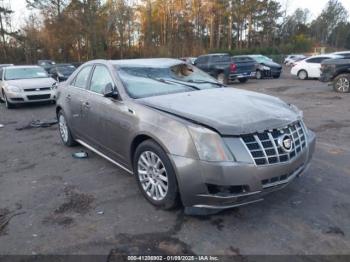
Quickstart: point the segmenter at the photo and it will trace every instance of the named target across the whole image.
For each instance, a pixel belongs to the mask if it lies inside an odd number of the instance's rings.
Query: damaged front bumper
[[[247,157],[245,161],[229,162],[208,162],[171,155],[170,156],[176,170],[177,177],[182,201],[185,208],[190,208],[220,210],[258,202],[263,200],[263,196],[271,192],[281,189],[287,185],[297,177],[307,170],[314,151],[316,138],[312,131],[308,131],[307,146],[294,158],[287,162],[263,166],[257,166],[252,159],[250,162]],[[244,159],[245,155],[240,158]]]

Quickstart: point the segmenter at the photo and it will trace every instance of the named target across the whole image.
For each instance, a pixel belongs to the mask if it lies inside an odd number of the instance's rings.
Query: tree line
[[[8,6],[0,6],[0,44],[2,48],[1,62],[24,63],[34,63],[39,59],[54,59],[58,61],[84,61],[98,58],[113,59],[143,57],[172,57],[195,56],[208,52],[227,51],[233,54],[244,53],[260,53],[271,54],[312,51],[313,46],[326,46],[332,49],[350,49],[350,24],[347,11],[338,0],[329,0],[320,15],[311,21],[310,11],[306,9],[297,9],[292,15],[287,15],[286,9],[277,0],[103,0],[26,0],[27,6],[33,12],[18,30],[13,30],[11,20],[13,12]]]

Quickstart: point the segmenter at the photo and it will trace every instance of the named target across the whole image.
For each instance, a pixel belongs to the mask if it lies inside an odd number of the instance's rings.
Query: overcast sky
[[[288,14],[293,13],[295,9],[300,8],[308,8],[312,15],[311,19],[312,19],[318,16],[324,7],[328,0],[279,0],[283,8],[283,9],[287,7]],[[2,0],[6,3],[10,3],[11,7],[15,12],[14,17],[14,27],[19,28],[23,23],[26,16],[31,12],[26,9],[26,0]],[[350,15],[350,0],[339,0],[348,11]]]

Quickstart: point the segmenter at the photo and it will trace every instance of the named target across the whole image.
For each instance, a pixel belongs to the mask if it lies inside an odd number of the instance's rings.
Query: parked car
[[[136,59],[111,61],[99,60],[87,62],[71,75],[68,80],[62,83],[57,91],[57,106],[56,111],[59,123],[59,132],[64,145],[71,146],[77,142],[102,156],[130,174],[134,174],[139,187],[145,198],[154,205],[166,209],[175,207],[180,199],[186,210],[201,208],[222,209],[256,202],[262,200],[262,195],[282,188],[305,171],[309,165],[315,146],[315,134],[304,125],[301,112],[295,106],[285,103],[279,99],[264,94],[224,87],[217,81],[197,68],[182,61],[173,59]]]
[[[42,67],[43,67],[48,73],[50,69],[53,65],[57,64],[52,60],[38,60],[38,63],[37,64]]]
[[[180,58],[180,59],[188,63],[193,64],[194,64],[194,63],[197,58],[198,57],[184,57]]]
[[[293,62],[299,61],[306,58],[306,56],[304,55],[299,54],[295,54],[293,55],[289,55],[285,58],[284,63],[286,66],[290,66]]]
[[[295,63],[291,70],[291,74],[298,77],[301,80],[305,80],[309,78],[319,78],[321,73],[321,64],[324,60],[329,59],[343,58],[341,56],[329,54],[323,54],[325,55],[321,55],[313,56]]]
[[[15,104],[36,102],[43,101],[55,101],[55,87],[56,81],[50,77],[46,71],[42,67],[36,66],[11,66],[9,67],[0,68],[0,97],[5,103],[5,104],[8,109],[13,108]]]
[[[50,76],[59,82],[64,81],[66,81],[71,74],[76,70],[75,66],[74,66],[70,64],[56,64],[52,66],[49,71]]]
[[[71,62],[70,64],[74,66],[76,68],[77,68],[83,64],[83,62]]]
[[[350,59],[350,51],[339,51],[341,52],[336,52],[330,54],[336,55],[339,55],[343,57],[345,59]]]
[[[305,58],[298,58],[296,59],[292,62],[288,64],[288,66],[293,67],[299,62],[307,58],[308,57],[303,57]]]
[[[259,79],[271,77],[276,79],[280,77],[282,71],[282,67],[280,64],[276,63],[271,59],[265,56],[261,55],[250,55],[248,56],[255,60],[258,65],[256,69],[256,78]]]
[[[321,65],[321,74],[320,81],[324,82],[328,82],[332,81],[333,83],[333,89],[337,92],[346,93],[350,92],[350,59],[328,59],[330,60],[325,60]]]
[[[250,78],[255,77],[255,61],[241,57],[232,57],[228,54],[225,53],[221,54],[215,54],[203,55],[197,58],[194,65],[217,79],[220,83],[227,84],[231,83],[236,80],[242,83],[246,82]]]
[[[13,64],[0,64],[0,68],[8,67],[9,66],[13,66]]]

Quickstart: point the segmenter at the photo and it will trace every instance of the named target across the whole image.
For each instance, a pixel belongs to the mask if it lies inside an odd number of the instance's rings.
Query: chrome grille
[[[306,139],[304,130],[300,121],[298,121],[284,128],[265,131],[261,133],[252,134],[240,136],[242,140],[246,146],[254,160],[255,164],[260,166],[274,164],[288,161],[294,158],[301,153],[306,146]],[[289,153],[284,151],[278,142],[278,138],[284,134],[289,134],[292,139],[292,149]]]
[[[38,88],[24,89],[25,92],[41,91],[46,91],[52,89],[49,87],[41,87],[43,88]]]

